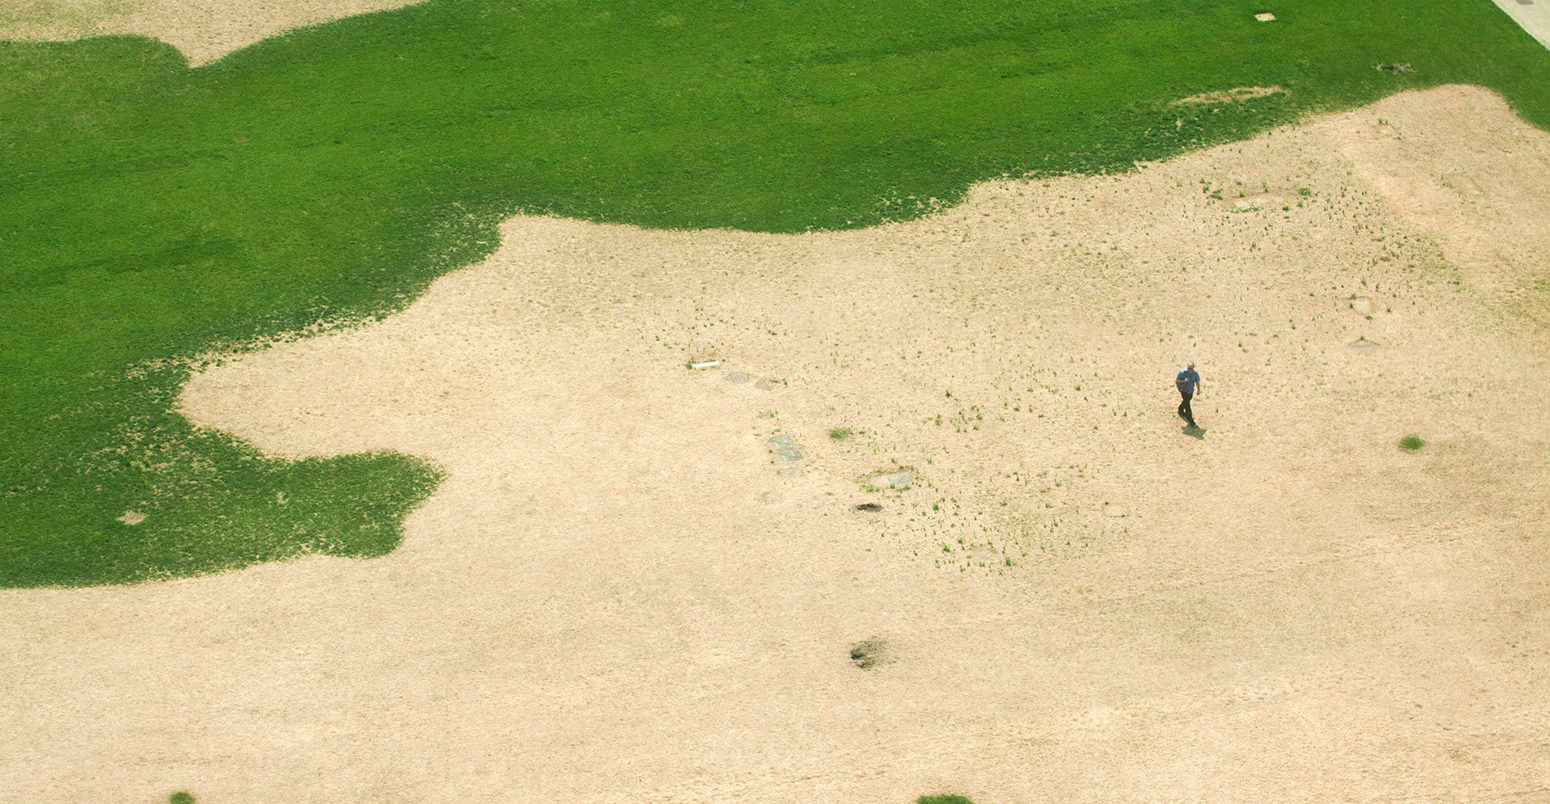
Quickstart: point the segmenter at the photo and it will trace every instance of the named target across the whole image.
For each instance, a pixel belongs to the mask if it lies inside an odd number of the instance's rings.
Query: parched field
[[[980,801],[1539,799],[1550,791],[1550,560],[1545,255],[1550,238],[1550,140],[1482,89],[1450,85],[1113,176],[981,183],[957,207],[909,223],[804,235],[656,231],[539,217],[507,220],[499,249],[480,265],[442,277],[408,309],[379,323],[240,355],[195,375],[177,404],[187,418],[288,458],[388,449],[433,460],[447,479],[408,521],[401,548],[373,561],[317,557],[208,577],[139,586],[6,592],[1,677],[11,715],[0,740],[0,798],[147,801],[185,787],[206,800],[907,801],[924,792],[955,791]],[[1191,357],[1206,377],[1193,436],[1174,417],[1171,371]],[[769,441],[783,434],[802,456],[787,461]],[[1412,432],[1427,442],[1415,453],[1396,446]]]
[[[218,431],[196,429],[174,411],[179,392],[207,354],[371,320],[403,308],[436,277],[484,258],[499,244],[498,222],[518,212],[671,229],[727,228],[784,233],[855,228],[918,217],[954,203],[984,179],[1117,171],[1411,89],[1463,82],[1495,89],[1530,124],[1550,125],[1550,54],[1486,0],[1451,0],[1400,9],[1380,0],[1311,0],[1262,23],[1238,0],[1126,0],[1114,3],[889,0],[728,4],[438,0],[336,21],[259,42],[195,70],[167,43],[117,36],[62,43],[0,43],[0,354],[0,587],[72,587],[186,577],[314,554],[373,558],[394,550],[404,520],[440,483],[440,469],[412,455],[373,453],[288,463]],[[224,17],[190,13],[178,18],[192,30],[217,30]]]

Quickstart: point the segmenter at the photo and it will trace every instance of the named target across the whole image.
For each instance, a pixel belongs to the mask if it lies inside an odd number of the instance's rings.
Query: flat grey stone
[[[731,371],[725,377],[726,381],[735,384],[743,384],[749,382],[752,378],[748,375],[739,371]]]
[[[771,437],[768,442],[771,451],[783,460],[790,462],[799,461],[805,457],[799,450],[795,442],[790,436],[782,434]]]
[[[766,391],[774,389],[776,385],[766,380],[760,380],[755,383],[755,388]]]
[[[912,479],[909,473],[900,473],[888,477],[887,482],[892,488],[899,489],[908,488]]]
[[[1360,337],[1359,339],[1348,345],[1352,350],[1363,353],[1371,351],[1377,344]]]

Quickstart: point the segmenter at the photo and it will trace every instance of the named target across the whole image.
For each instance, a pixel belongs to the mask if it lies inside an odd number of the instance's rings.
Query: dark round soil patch
[[[852,645],[850,651],[850,660],[860,669],[869,670],[888,660],[887,642],[880,639],[870,639]]]

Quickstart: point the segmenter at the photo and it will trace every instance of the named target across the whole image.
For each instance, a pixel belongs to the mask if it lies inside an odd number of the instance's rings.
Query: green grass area
[[[784,232],[857,226],[922,214],[988,176],[1109,170],[1240,137],[1313,111],[1350,107],[1402,89],[1459,81],[1496,87],[1534,124],[1550,125],[1550,56],[1487,0],[1243,2],[1239,0],[1024,0],[686,3],[435,0],[423,5],[303,29],[192,71],[171,47],[128,36],[65,44],[0,44],[0,556],[0,586],[105,584],[212,571],[311,552],[376,556],[397,544],[403,516],[435,488],[437,469],[415,459],[386,454],[290,463],[267,459],[229,438],[194,430],[169,410],[194,358],[214,347],[247,344],[320,321],[350,321],[399,309],[436,276],[491,251],[499,218],[520,210],[660,227],[723,227]],[[1176,97],[1245,85],[1280,85],[1289,91],[1239,105],[1170,107]],[[137,526],[116,521],[128,509],[147,515]],[[1380,72],[1373,65],[1403,62],[1414,72]],[[1280,20],[1258,24],[1250,12],[1268,9]]]

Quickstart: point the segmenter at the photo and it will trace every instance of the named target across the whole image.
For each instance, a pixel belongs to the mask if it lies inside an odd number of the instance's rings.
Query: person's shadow
[[[1200,440],[1204,440],[1206,432],[1204,428],[1192,425],[1186,425],[1181,428],[1182,433]]]

